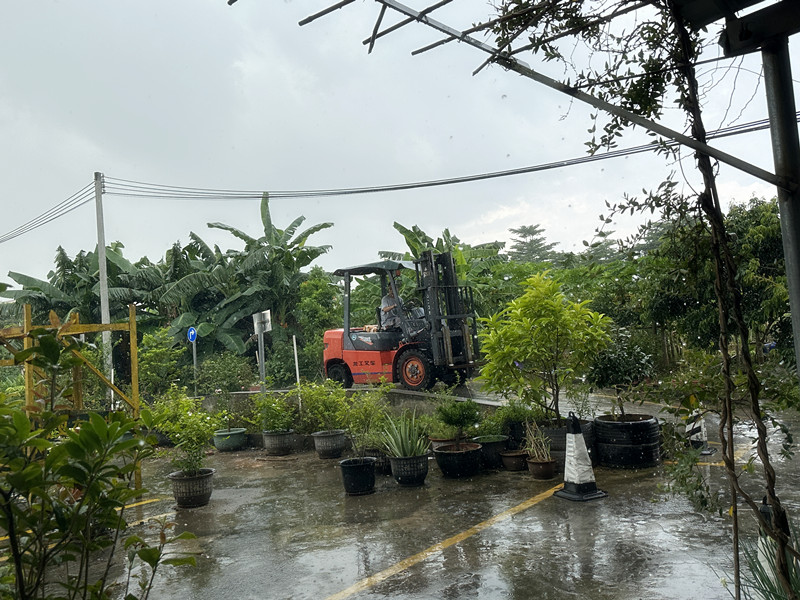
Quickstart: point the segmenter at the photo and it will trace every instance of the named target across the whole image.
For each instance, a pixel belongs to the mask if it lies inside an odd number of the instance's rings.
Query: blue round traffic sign
[[[196,340],[197,336],[197,331],[194,327],[190,327],[187,333],[187,337],[190,342],[194,342]]]

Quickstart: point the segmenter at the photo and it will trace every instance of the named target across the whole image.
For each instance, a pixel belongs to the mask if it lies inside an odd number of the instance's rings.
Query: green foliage
[[[14,353],[14,360],[16,364],[29,363],[46,373],[46,377],[37,382],[48,390],[48,396],[37,400],[37,409],[51,412],[68,410],[72,408],[72,386],[65,383],[72,383],[69,377],[70,369],[83,363],[71,352],[80,350],[85,346],[76,338],[65,337],[60,340],[45,329],[35,329],[28,334],[33,339],[34,347]],[[62,374],[67,374],[67,379],[58,377]]]
[[[297,417],[296,407],[288,401],[285,397],[271,394],[257,394],[253,396],[254,403],[256,411],[260,417],[262,429],[265,431],[279,431],[291,429],[295,422]]]
[[[179,361],[185,353],[185,347],[177,347],[167,328],[158,328],[151,334],[145,333],[139,348],[138,360],[139,364],[139,387],[142,398],[149,400],[163,393],[180,378],[180,372]]]
[[[482,417],[480,406],[472,400],[464,400],[450,399],[436,406],[435,412],[436,416],[441,422],[450,427],[456,429],[456,436],[458,444],[464,436],[465,430],[477,427]]]
[[[421,414],[416,419],[419,426],[429,438],[436,440],[454,440],[457,436],[457,428],[444,423],[434,414]]]
[[[409,457],[426,455],[430,444],[416,418],[416,412],[409,415],[405,414],[395,419],[387,415],[383,437],[383,446],[390,457]]]
[[[539,462],[546,462],[552,460],[550,449],[550,440],[535,422],[527,422],[525,437],[523,444],[523,449],[526,450],[530,458]]]
[[[310,271],[307,278],[300,286],[300,301],[295,309],[295,313],[300,333],[300,341],[298,351],[300,373],[309,380],[321,381],[324,377],[323,368],[323,335],[326,330],[342,326],[342,290],[332,282],[331,277],[322,268],[314,266]]]
[[[251,360],[247,357],[237,355],[231,352],[223,352],[207,358],[199,367],[197,381],[198,393],[205,395],[218,393],[220,391],[224,393],[246,389],[257,379],[255,375]]]
[[[179,452],[173,460],[174,467],[188,475],[196,474],[203,466],[206,452],[210,445],[214,432],[221,428],[222,424],[218,415],[211,415],[203,410],[199,400],[187,397],[185,388],[172,387],[154,401],[153,410],[159,421],[159,428],[176,446]]]
[[[333,223],[324,223],[312,226],[301,232],[296,231],[306,218],[298,217],[283,230],[275,226],[270,213],[268,195],[264,194],[260,209],[263,236],[253,237],[242,231],[221,223],[208,223],[209,228],[225,230],[244,243],[243,250],[228,250],[224,253],[217,247],[211,248],[195,233],[189,234],[193,242],[181,250],[187,257],[191,271],[167,288],[162,297],[162,302],[177,306],[181,312],[172,323],[171,333],[176,336],[190,326],[197,326],[199,342],[206,348],[205,354],[220,346],[240,355],[246,351],[244,340],[253,332],[251,315],[267,308],[271,311],[273,326],[294,328],[296,324],[294,310],[300,300],[299,288],[306,276],[300,271],[328,250],[328,246],[313,247],[306,242],[313,234],[330,227]]]
[[[280,387],[288,387],[292,385],[296,382],[296,376],[294,360],[294,354],[291,341],[283,338],[273,340],[269,353],[265,353],[265,377],[274,385]]]
[[[671,459],[664,467],[669,478],[666,483],[658,485],[664,492],[676,495],[680,494],[690,501],[694,509],[699,511],[714,512],[721,515],[728,507],[728,503],[721,489],[712,490],[712,480],[706,476],[706,469],[700,468],[698,464],[701,460],[700,449],[696,449],[688,444],[681,425],[664,421],[661,427],[662,452]]]
[[[300,433],[308,434],[318,431],[332,430],[344,428],[348,403],[346,390],[337,383],[326,379],[323,383],[307,383],[299,386],[299,395],[302,399],[299,424],[297,428]]]
[[[23,400],[25,391],[24,376],[18,367],[0,367],[0,394],[4,394],[8,398],[14,400]]]
[[[585,374],[594,358],[609,342],[610,319],[589,309],[586,302],[577,303],[567,300],[556,282],[543,273],[527,279],[525,293],[513,301],[502,311],[482,321],[485,327],[480,333],[482,350],[487,360],[479,378],[486,382],[486,389],[508,398],[516,397],[526,404],[539,406],[560,421],[560,394],[575,389],[577,380]]]
[[[134,487],[135,474],[140,462],[152,453],[152,446],[143,434],[158,423],[148,410],[143,411],[138,424],[123,413],[113,413],[105,418],[92,412],[77,428],[66,427],[66,417],[45,409],[40,411],[33,423],[19,405],[0,394],[0,527],[7,535],[11,567],[2,575],[3,596],[20,600],[74,598],[110,599],[112,595],[104,579],[114,558],[114,552],[97,553],[113,546],[127,526],[124,518],[125,506],[146,491]],[[29,360],[45,371],[52,385],[59,370],[65,367],[65,351],[55,336],[36,332],[36,348],[16,354],[17,361]],[[147,541],[139,540],[137,554],[146,559],[154,575],[164,556],[156,550]],[[98,556],[103,556],[106,563],[100,579],[93,581],[88,564],[97,565]],[[140,585],[141,596],[126,594],[129,599],[146,598],[153,583],[152,577]],[[49,406],[55,405],[51,392]],[[185,560],[175,557],[176,564]]]
[[[168,521],[166,517],[152,519],[148,526],[156,529],[158,542],[154,545],[137,535],[132,535],[126,538],[123,545],[127,554],[128,568],[124,596],[125,600],[136,600],[137,596],[131,591],[131,584],[136,582],[142,600],[147,598],[154,582],[156,574],[160,565],[180,566],[185,565],[197,566],[195,556],[174,555],[174,551],[171,547],[177,542],[197,538],[192,532],[185,531],[177,535],[168,535],[168,532],[176,527],[177,523]],[[135,570],[139,573],[134,576]]]
[[[557,243],[547,241],[543,230],[540,225],[525,225],[518,228],[511,228],[509,231],[517,237],[513,238],[508,253],[511,260],[518,262],[548,263],[554,261],[557,257],[557,253],[553,251]]]
[[[543,422],[546,418],[544,410],[539,407],[526,404],[517,399],[510,399],[509,401],[496,409],[488,415],[484,417],[479,427],[478,435],[490,435],[499,434],[510,435],[512,424],[523,424],[527,422]]]
[[[784,600],[787,596],[786,592],[781,586],[778,579],[778,571],[776,563],[776,548],[773,541],[760,534],[755,540],[751,538],[742,541],[743,556],[746,567],[742,589],[743,598],[765,600]],[[790,566],[789,577],[790,588],[796,596],[800,596],[800,569],[793,555],[787,552],[787,561]],[[800,538],[796,528],[790,523],[791,545],[794,549],[800,547]]]
[[[615,331],[610,345],[599,353],[595,358],[587,374],[587,380],[591,383],[604,388],[610,387],[615,389],[617,397],[617,408],[624,414],[623,404],[620,398],[621,390],[636,384],[653,375],[654,369],[652,357],[646,353],[636,344],[632,341],[630,333],[624,329],[619,329]]]
[[[388,384],[369,389],[357,391],[351,395],[344,416],[344,423],[352,438],[355,450],[358,455],[363,456],[368,448],[381,446],[381,433],[384,429],[387,417],[388,404],[386,398],[389,388]]]

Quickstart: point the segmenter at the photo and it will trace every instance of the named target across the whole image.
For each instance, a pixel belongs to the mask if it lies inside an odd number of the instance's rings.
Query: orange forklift
[[[344,328],[326,331],[324,335],[324,364],[327,377],[349,388],[355,383],[400,382],[407,390],[428,390],[438,379],[450,385],[471,378],[476,367],[478,354],[477,317],[473,310],[472,288],[458,285],[454,263],[450,252],[436,254],[429,250],[413,262],[387,260],[338,270],[333,273],[344,278]],[[398,327],[385,330],[381,328],[381,308],[376,306],[377,326],[351,327],[350,298],[352,277],[379,276],[382,297],[391,289],[400,306]],[[411,268],[415,269],[418,306],[413,301],[404,303],[399,294],[399,271]]]

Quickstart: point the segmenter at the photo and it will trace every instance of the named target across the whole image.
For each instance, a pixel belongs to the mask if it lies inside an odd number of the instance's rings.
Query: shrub
[[[284,397],[267,394],[255,394],[254,401],[256,412],[260,418],[263,431],[278,431],[291,429],[297,418],[297,412],[295,406],[289,403]]]
[[[299,386],[299,393],[301,400],[301,405],[298,432],[310,434],[317,431],[339,429],[345,427],[345,415],[348,405],[346,391],[340,384],[327,379],[324,383],[309,383]]]
[[[253,365],[249,358],[237,355],[231,352],[224,352],[206,359],[200,366],[197,379],[198,393],[205,395],[217,393],[217,391],[226,392],[240,391],[249,387],[257,378],[254,373]]]
[[[154,404],[154,411],[159,419],[159,428],[176,446],[179,453],[173,460],[174,467],[188,475],[195,474],[203,467],[206,449],[210,446],[214,431],[221,428],[221,422],[218,415],[212,415],[202,410],[199,400],[187,397],[185,388],[171,387],[166,394],[158,398]]]

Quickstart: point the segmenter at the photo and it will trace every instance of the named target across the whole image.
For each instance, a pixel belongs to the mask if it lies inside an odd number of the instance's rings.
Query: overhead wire
[[[90,201],[94,198],[93,183],[90,183],[80,190],[71,196],[42,214],[13,230],[8,232],[0,237],[0,244],[20,236],[65,215]]]
[[[418,189],[472,182],[542,171],[653,151],[659,148],[654,142],[643,145],[575,158],[506,170],[443,179],[368,187],[286,191],[268,191],[270,199],[290,199],[367,194]],[[106,192],[111,195],[141,198],[201,200],[238,200],[261,199],[266,191],[260,190],[232,190],[170,186],[112,178],[106,178]],[[727,127],[708,133],[708,139],[721,138],[765,129],[769,127],[769,119],[762,120]],[[667,147],[675,147],[679,142],[668,141],[663,144]],[[800,118],[800,112],[796,116]]]
[[[260,200],[266,192],[271,199],[291,199],[329,197],[411,190],[479,181],[543,171],[654,151],[664,147],[671,148],[680,144],[674,141],[667,141],[659,146],[654,142],[638,146],[575,158],[506,170],[435,180],[369,187],[282,191],[218,189],[163,185],[109,177],[104,177],[104,193],[109,195],[144,199],[233,201],[238,200]],[[0,244],[13,239],[51,222],[89,202],[95,197],[92,182],[68,198],[37,217],[0,237]],[[708,139],[722,138],[765,129],[769,127],[769,118],[723,128],[707,133]],[[800,122],[800,111],[795,117]]]

